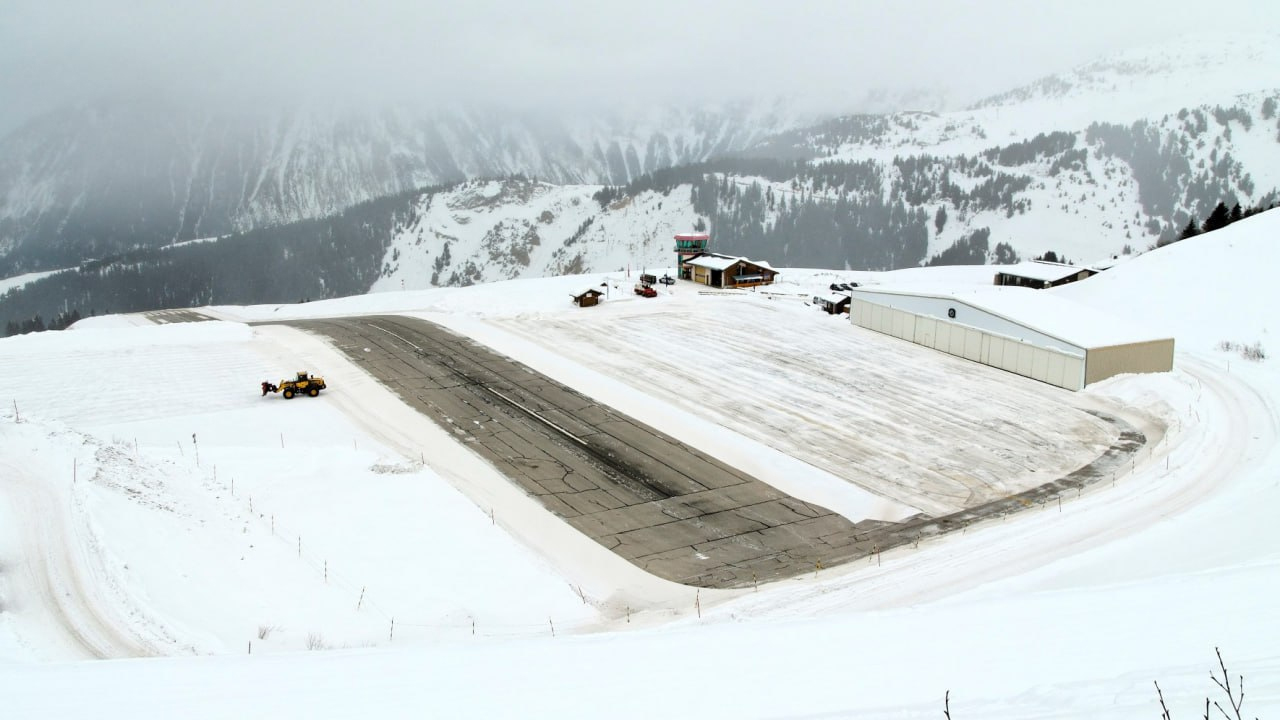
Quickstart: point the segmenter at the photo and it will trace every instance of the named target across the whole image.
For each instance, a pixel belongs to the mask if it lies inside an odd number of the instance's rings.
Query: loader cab
[[[305,371],[298,371],[296,380],[299,382],[304,382],[308,380],[308,373]]]

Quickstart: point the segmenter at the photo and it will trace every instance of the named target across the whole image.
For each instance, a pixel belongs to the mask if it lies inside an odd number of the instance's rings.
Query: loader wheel
[[[287,389],[282,392],[284,399],[292,399],[294,396],[294,391],[291,389]]]
[[[320,392],[318,388],[312,388],[308,389],[307,394],[311,397],[317,397]]]

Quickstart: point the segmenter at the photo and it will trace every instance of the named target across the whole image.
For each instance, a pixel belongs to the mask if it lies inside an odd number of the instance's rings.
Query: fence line
[[[539,619],[524,622],[489,622],[472,614],[455,619],[437,618],[415,619],[412,613],[392,612],[377,601],[377,589],[358,582],[342,568],[334,566],[323,554],[311,552],[302,533],[259,502],[256,507],[250,494],[235,495],[235,477],[224,471],[220,481],[216,464],[196,465],[194,457],[180,454],[206,487],[228,490],[231,501],[247,513],[257,526],[279,540],[328,584],[350,592],[356,612],[366,612],[388,624],[387,642],[394,642],[394,637],[439,640],[457,637],[526,637],[572,633],[623,618],[594,617],[570,621],[556,621],[554,614],[539,613]],[[1060,513],[1064,498],[1068,503],[1087,494],[1105,492],[1117,486],[1121,480],[1132,479],[1139,462],[1146,464],[1156,458],[1158,452],[1171,453],[1170,438],[1178,438],[1185,429],[1183,416],[1179,415],[1171,420],[1158,443],[1147,442],[1132,454],[1127,469],[1123,464],[1114,471],[1110,483],[1104,477],[1084,485],[1071,494],[1069,489],[1016,513],[1043,512],[1056,505]],[[667,614],[701,617],[700,590],[689,586],[690,602],[670,607],[649,607],[644,614]],[[891,554],[917,549],[955,532],[922,535],[916,541],[888,549]],[[990,523],[1003,523],[1011,512],[974,521],[960,530],[962,534]],[[108,444],[131,450],[135,460],[140,456],[137,441],[113,440]],[[1170,467],[1167,458],[1163,467],[1153,466],[1146,471],[1159,474],[1148,479],[1155,480],[1178,470]],[[781,582],[820,579],[823,568],[819,564],[812,575],[801,575]],[[0,413],[0,419],[22,422],[16,411],[10,414],[5,407]],[[508,531],[490,509],[491,524]],[[868,556],[868,562],[880,563],[882,553],[878,551]],[[570,589],[589,604],[580,587],[569,584]],[[627,607],[627,623],[634,612]],[[1191,408],[1192,415],[1198,415],[1198,409]]]

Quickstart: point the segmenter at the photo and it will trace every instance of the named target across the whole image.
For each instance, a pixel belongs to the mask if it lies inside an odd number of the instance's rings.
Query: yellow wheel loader
[[[262,384],[263,396],[269,392],[280,392],[285,399],[290,399],[299,394],[305,394],[311,397],[316,397],[327,386],[323,378],[316,376],[310,375],[305,371],[300,371],[294,379],[283,380],[277,385],[264,381]]]

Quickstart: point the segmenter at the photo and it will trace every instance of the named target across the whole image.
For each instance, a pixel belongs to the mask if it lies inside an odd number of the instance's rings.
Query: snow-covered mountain
[[[246,116],[242,136],[208,119],[198,126],[208,136],[239,138],[227,154],[207,155],[199,142],[165,141],[193,153],[177,164],[142,138],[115,159],[146,165],[156,192],[139,194],[138,184],[98,182],[66,201],[67,189],[35,162],[10,163],[26,181],[8,186],[0,228],[46,234],[54,250],[33,240],[0,262],[13,276],[33,261],[108,254],[123,236],[131,245],[224,233],[214,229],[332,212],[337,216],[238,235],[213,247],[179,248],[160,257],[128,256],[36,282],[0,301],[0,317],[13,322],[70,310],[130,310],[220,302],[271,302],[635,267],[672,265],[671,234],[705,225],[713,235],[713,248],[793,267],[888,269],[934,264],[1002,262],[1052,251],[1075,262],[1090,262],[1172,241],[1191,218],[1202,221],[1217,204],[1267,207],[1280,197],[1280,44],[1247,37],[1237,41],[1126,52],[956,111],[843,116],[805,125],[783,105],[574,118],[571,123],[522,122],[460,111],[437,114],[443,125],[403,111],[325,124],[314,116],[281,114],[267,131]],[[504,175],[389,195],[392,189],[476,175]],[[128,127],[128,120],[100,110],[99,126]],[[38,133],[33,128],[8,140],[27,142],[35,158]],[[71,167],[79,162],[50,151],[48,167]],[[86,140],[67,156],[86,158],[97,141]],[[382,200],[344,209],[345,204],[382,193]],[[109,162],[83,178],[117,172]],[[86,228],[93,216],[115,222]],[[142,215],[129,208],[169,207]],[[685,165],[732,152],[738,156]],[[95,240],[109,229],[115,240]]]
[[[1068,124],[1092,121],[1124,122],[1148,116],[1153,107],[1182,103],[1193,97],[1200,103],[1228,103],[1237,95],[1276,89],[1275,69],[1280,62],[1280,39],[1272,35],[1243,33],[1234,37],[1186,36],[1163,44],[1131,49],[1107,56],[1068,71],[1044,77],[1030,84],[979,101],[969,109],[976,110],[1039,105]]]
[[[368,199],[468,178],[521,174],[558,183],[623,184],[646,172],[738,151],[782,130],[800,126],[808,120],[778,101],[715,106],[619,108],[555,117],[457,107],[417,110],[410,107],[358,112],[316,108],[251,111],[152,101],[115,101],[69,109],[35,120],[0,141],[0,258],[10,271],[47,269],[134,247],[152,246],[328,215]]]
[[[673,234],[688,231],[695,216],[687,190],[667,194],[651,191],[603,205],[597,200],[598,186],[560,186],[517,179],[489,181],[471,181],[440,192],[424,194],[415,200],[412,219],[392,234],[379,280],[372,285],[372,291],[467,285],[526,277],[541,277],[604,270],[674,267]]]
[[[1229,40],[1195,39],[1118,54],[987,99],[966,110],[946,113],[920,112],[848,116],[773,137],[754,150],[764,156],[816,158],[810,164],[832,163],[840,175],[860,175],[864,187],[790,180],[774,184],[773,192],[806,194],[830,200],[878,195],[886,205],[901,197],[907,207],[923,207],[931,219],[942,210],[949,222],[929,230],[928,255],[935,255],[976,230],[990,230],[989,246],[1004,242],[1025,255],[1054,250],[1085,261],[1171,239],[1193,215],[1201,221],[1217,202],[1265,205],[1275,201],[1280,176],[1280,43],[1273,37],[1245,36]],[[972,197],[972,190],[988,185],[987,199]]]
[[[671,234],[705,222],[717,248],[790,266],[868,269],[906,268],[926,261],[982,263],[1053,252],[1078,262],[1090,262],[1172,241],[1191,217],[1201,222],[1218,203],[1265,208],[1280,199],[1280,71],[1280,53],[1280,46],[1241,43],[1210,54],[1169,55],[1165,48],[1088,66],[968,110],[949,113],[907,112],[843,117],[773,137],[749,151],[763,158],[811,158],[804,162],[715,163],[671,170],[608,194],[603,204],[586,201],[594,188],[463,184],[419,201],[413,222],[392,235],[377,288],[424,287],[671,263]],[[1182,91],[1164,94],[1174,78]]]
[[[829,100],[831,110],[855,106],[899,114],[823,118],[794,102],[775,98],[735,104],[593,108],[538,115],[409,101],[394,108],[354,111],[325,107],[239,109],[130,98],[88,104],[41,117],[0,140],[0,276],[56,268],[132,248],[153,246],[328,215],[373,198],[458,180],[519,174],[558,184],[623,184],[656,170],[736,153],[762,157],[892,162],[895,157],[973,155],[1055,131],[1081,133],[1093,123],[1129,124],[1200,106],[1245,112],[1258,120],[1261,100],[1276,91],[1280,44],[1268,37],[1244,36],[1225,40],[1203,38],[1119,54],[982,101],[964,112],[936,113],[946,105],[945,91],[880,91]],[[1276,186],[1272,158],[1250,158],[1272,134],[1259,127],[1247,150],[1230,148],[1262,193]],[[960,236],[930,237],[931,254]],[[1170,136],[1185,157],[1201,149]]]

